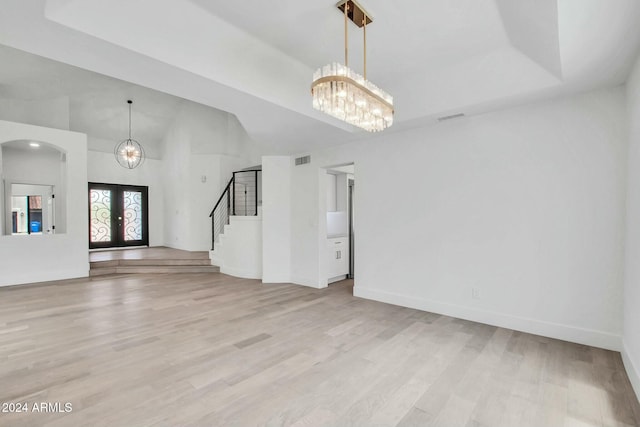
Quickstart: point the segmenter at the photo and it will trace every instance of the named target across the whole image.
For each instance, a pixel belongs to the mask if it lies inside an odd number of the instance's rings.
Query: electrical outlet
[[[472,288],[471,295],[473,300],[474,299],[480,299],[480,290],[477,288]]]

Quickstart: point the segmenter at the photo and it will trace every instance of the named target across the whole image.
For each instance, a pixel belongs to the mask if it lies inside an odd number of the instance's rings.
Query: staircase
[[[223,233],[219,233],[219,241],[215,245],[215,249],[211,250],[209,255],[212,265],[219,266],[222,273],[243,278],[262,279],[262,220],[261,211],[259,207],[257,216],[230,216],[228,224],[224,226]]]
[[[187,273],[216,273],[220,271],[219,267],[212,265],[207,251],[195,252],[189,252],[166,248],[146,248],[115,251],[91,252],[89,276],[99,276],[112,274]]]
[[[223,192],[210,215],[212,222],[212,248],[209,254],[212,265],[219,266],[222,273],[243,278],[262,279],[262,222],[260,194],[260,183],[261,169],[253,168],[249,170],[236,171]]]

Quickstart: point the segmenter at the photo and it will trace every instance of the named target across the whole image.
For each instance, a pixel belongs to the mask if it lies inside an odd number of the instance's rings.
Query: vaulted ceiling
[[[212,106],[235,114],[253,139],[271,153],[300,152],[369,137],[365,133],[312,110],[309,89],[313,71],[326,63],[343,60],[343,22],[334,0],[221,1],[201,0],[36,0],[5,0],[0,11],[0,43]],[[635,57],[640,39],[640,1],[631,0],[361,0],[375,20],[368,29],[368,77],[393,95],[396,109],[395,124],[387,133],[431,122],[439,116],[460,112],[474,114],[510,105],[624,83]],[[361,71],[362,32],[350,24],[350,65]]]
[[[114,143],[127,137],[128,119],[128,110],[127,99],[133,99],[132,114],[133,136],[143,142],[149,156],[158,158],[162,151],[162,142],[182,105],[190,102],[183,99],[137,85],[14,49],[0,45],[0,100],[21,100],[36,106],[37,114],[43,115],[50,114],[50,109],[63,107],[69,109],[59,115],[71,130],[88,134],[90,138],[90,148],[110,152],[114,149],[111,143],[101,147],[96,139]],[[211,112],[210,116],[222,114],[211,108],[192,103],[194,107]],[[37,116],[32,124],[51,126],[57,126]],[[22,105],[14,102],[9,104],[12,109],[19,110]],[[3,117],[3,119],[16,120],[12,117]],[[21,116],[18,110],[15,115]]]

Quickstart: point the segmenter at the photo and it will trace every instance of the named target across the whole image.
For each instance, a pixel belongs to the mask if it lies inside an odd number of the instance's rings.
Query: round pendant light
[[[123,167],[129,169],[133,169],[141,165],[144,161],[145,157],[143,148],[139,142],[131,137],[131,111],[132,101],[128,99],[129,109],[129,137],[121,142],[115,147],[114,154],[118,163]]]

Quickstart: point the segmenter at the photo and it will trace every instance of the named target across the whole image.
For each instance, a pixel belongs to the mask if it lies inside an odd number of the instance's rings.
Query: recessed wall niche
[[[30,236],[66,233],[66,153],[53,145],[43,141],[15,140],[2,143],[0,147],[0,174],[2,181],[0,192],[2,235],[19,235]]]

